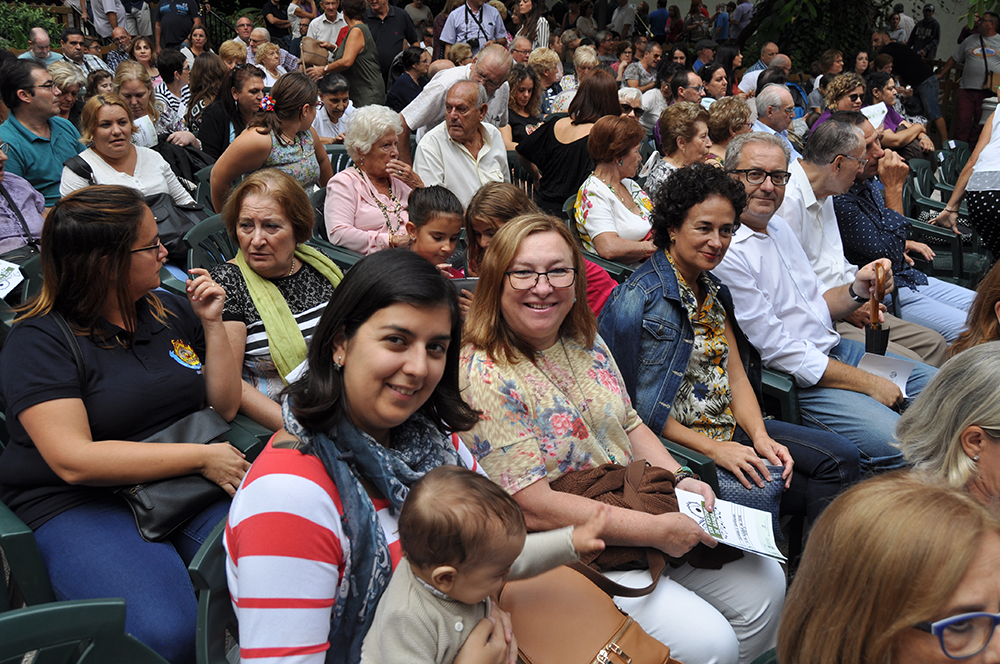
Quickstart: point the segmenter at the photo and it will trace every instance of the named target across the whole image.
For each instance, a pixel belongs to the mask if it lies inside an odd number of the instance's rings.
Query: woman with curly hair
[[[600,316],[599,331],[616,359],[638,415],[654,432],[713,458],[721,473],[731,473],[747,491],[732,483],[731,492],[720,497],[740,503],[773,480],[785,484],[780,513],[806,515],[814,521],[829,501],[859,476],[859,450],[844,437],[774,420],[763,421],[757,399],[760,388],[760,358],[738,327],[729,290],[710,271],[723,260],[748,200],[743,185],[720,169],[702,163],[674,171],[655,197],[652,232],[656,253],[613,293]],[[673,334],[656,333],[668,329],[678,331]]]
[[[510,92],[508,104],[509,123],[499,129],[508,150],[515,150],[518,143],[525,139],[540,123],[539,115],[542,98],[545,91],[533,66],[521,64],[514,64],[508,77]]]
[[[817,127],[830,118],[831,114],[836,111],[859,111],[862,107],[866,89],[866,83],[857,73],[849,72],[837,76],[828,82],[826,87],[825,100],[826,108],[813,125],[810,133],[815,131]]]

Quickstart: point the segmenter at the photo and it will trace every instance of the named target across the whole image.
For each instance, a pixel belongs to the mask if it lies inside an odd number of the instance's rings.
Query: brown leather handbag
[[[619,609],[609,596],[576,570],[563,566],[533,578],[507,583],[500,592],[499,606],[510,614],[521,660],[527,664],[681,664],[670,656],[669,647],[650,636],[630,617]]]

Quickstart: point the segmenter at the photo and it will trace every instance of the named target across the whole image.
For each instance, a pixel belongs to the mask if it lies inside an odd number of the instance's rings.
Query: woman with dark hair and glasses
[[[240,625],[243,660],[271,651],[298,662],[360,662],[362,642],[374,617],[376,606],[401,558],[397,528],[398,511],[412,484],[435,467],[455,464],[476,470],[476,461],[454,433],[473,427],[478,414],[464,403],[459,393],[458,370],[462,329],[456,291],[430,262],[410,251],[398,249],[375,253],[358,262],[335,290],[313,335],[305,375],[287,388],[283,411],[284,425],[260,455],[234,498],[226,533],[228,580]],[[509,662],[509,620],[497,609],[492,621],[464,625],[472,633],[454,662],[480,664]]]
[[[781,514],[803,515],[813,522],[838,492],[858,478],[860,460],[856,445],[838,435],[762,418],[758,400],[760,392],[760,358],[737,325],[730,290],[710,273],[724,257],[747,201],[743,184],[713,165],[697,164],[673,172],[656,194],[652,216],[653,257],[612,294],[600,317],[600,332],[615,357],[638,414],[656,433],[713,458],[723,479],[721,499],[755,506],[754,495],[771,482],[780,483],[766,490],[769,495],[781,494]],[[751,171],[747,176],[754,181],[760,174]],[[784,181],[784,175],[772,174],[773,179]]]
[[[167,251],[159,242],[157,223],[138,190],[121,186],[95,185],[65,196],[51,210],[44,226],[41,247],[43,282],[39,294],[29,301],[11,331],[0,356],[0,386],[10,438],[0,466],[0,497],[32,530],[58,600],[122,596],[128,604],[125,629],[174,664],[194,662],[197,604],[186,569],[210,531],[225,517],[229,502],[249,466],[242,453],[229,444],[152,444],[144,441],[181,419],[209,405],[227,421],[236,415],[240,397],[239,368],[221,321],[225,292],[201,269],[192,269],[186,299],[157,290]],[[224,489],[217,500],[162,540],[151,542],[141,537],[131,510],[113,488],[193,474],[202,476]]]
[[[214,159],[218,159],[226,149],[254,118],[254,114],[260,109],[260,103],[264,95],[264,71],[252,64],[237,64],[222,81],[219,92],[210,106],[204,111],[197,137],[202,141],[202,149]]]
[[[1000,613],[1000,519],[965,493],[913,474],[895,473],[862,482],[834,500],[813,528],[785,604],[778,635],[777,660],[806,664],[841,664],[845,662],[948,664],[957,661],[982,664],[1000,661],[1000,640],[995,634]]]

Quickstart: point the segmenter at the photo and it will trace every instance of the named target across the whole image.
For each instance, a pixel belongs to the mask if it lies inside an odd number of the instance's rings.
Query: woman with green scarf
[[[313,210],[301,185],[293,177],[275,169],[264,169],[251,174],[233,190],[224,207],[222,217],[229,234],[241,248],[235,258],[212,269],[211,275],[227,292],[223,321],[235,353],[243,358],[241,412],[271,430],[282,428],[282,415],[278,395],[284,386],[295,379],[303,367],[307,352],[307,344],[326,305],[344,274],[328,257],[303,243],[311,236],[314,221]]]

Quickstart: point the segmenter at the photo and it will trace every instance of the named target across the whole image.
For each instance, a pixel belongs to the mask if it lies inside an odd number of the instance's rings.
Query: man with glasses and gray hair
[[[471,80],[484,86],[488,99],[487,103],[488,109],[482,120],[498,128],[508,125],[509,86],[507,79],[513,65],[513,60],[506,48],[497,44],[491,44],[478,53],[473,62],[467,65],[444,70],[435,75],[414,100],[402,110],[403,130],[399,140],[400,159],[411,164],[410,143],[410,134],[416,130],[418,139],[445,120],[445,103],[447,93],[455,83],[464,80]]]
[[[757,118],[752,127],[753,132],[762,132],[778,136],[786,145],[790,152],[792,161],[797,161],[801,156],[788,139],[788,130],[795,118],[795,105],[791,94],[784,85],[767,85],[756,97]]]
[[[788,147],[778,136],[756,132],[739,135],[729,143],[723,168],[744,185],[749,200],[725,257],[713,273],[731,289],[737,319],[752,345],[760,351],[763,367],[791,374],[797,385],[803,426],[832,431],[846,437],[859,447],[863,472],[876,472],[905,467],[903,456],[892,444],[898,414],[893,408],[909,405],[937,370],[918,363],[908,377],[906,398],[894,382],[856,368],[864,354],[864,344],[839,337],[832,322],[851,314],[867,300],[875,282],[875,261],[860,268],[850,282],[829,289],[814,273],[809,260],[788,224],[776,213],[783,205],[787,189],[792,189]],[[853,157],[865,150],[859,130],[844,133],[841,148],[854,148]],[[892,286],[891,263],[880,258],[888,288]]]
[[[68,120],[58,117],[60,91],[47,71],[41,64],[26,59],[9,62],[0,81],[0,93],[11,114],[0,127],[0,141],[6,143],[6,170],[24,178],[45,197],[45,207],[51,207],[60,199],[59,186],[64,162],[84,150],[78,131]]]
[[[515,38],[511,46],[510,51],[514,62],[520,64],[526,64],[532,52],[531,43],[532,42],[525,37],[521,36]]]
[[[963,41],[941,69],[934,75],[940,80],[944,78],[956,63],[963,64],[962,75],[957,93],[957,111],[953,126],[955,140],[966,141],[971,146],[975,146],[981,131],[980,121],[982,114],[982,103],[987,97],[996,96],[992,89],[986,89],[983,85],[1000,83],[1000,16],[992,12],[984,12],[979,25],[979,33],[971,35]]]

